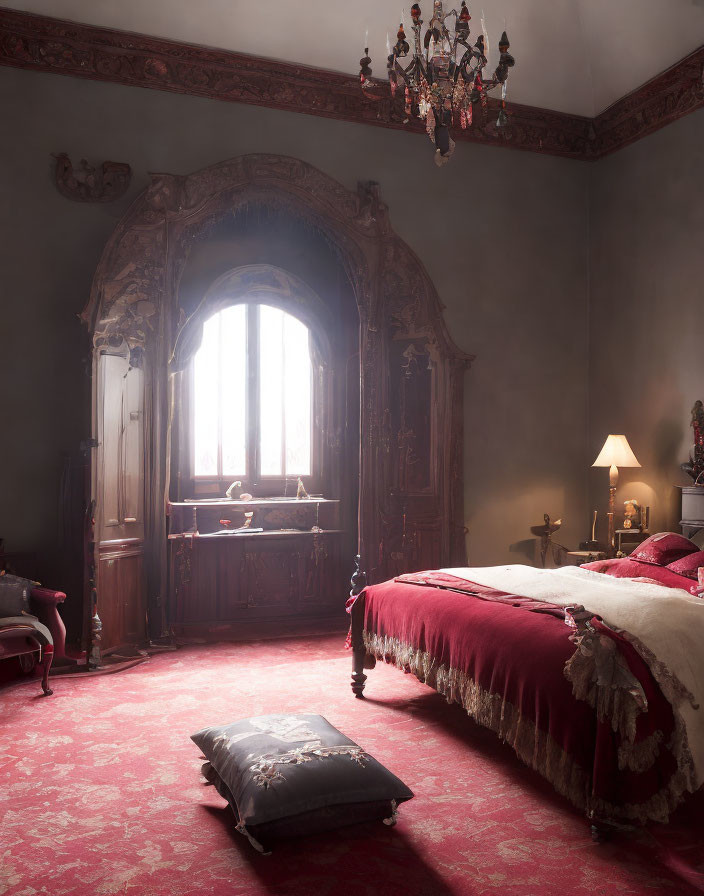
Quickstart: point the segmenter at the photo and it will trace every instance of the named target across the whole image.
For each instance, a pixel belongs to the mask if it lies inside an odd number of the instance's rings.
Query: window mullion
[[[223,374],[223,334],[222,317],[218,314],[218,347],[217,370],[217,473],[218,477],[224,477],[223,464],[222,440],[223,438],[223,410],[222,406]]]
[[[252,484],[259,482],[260,476],[259,464],[260,424],[259,356],[260,350],[260,322],[259,305],[253,303],[246,305],[247,323],[247,342],[246,346],[247,360],[246,430],[247,476]]]
[[[286,460],[286,338],[285,334],[286,328],[286,324],[285,315],[282,315],[281,336],[282,343],[281,346],[282,359],[281,372],[281,470],[285,482],[287,477]]]

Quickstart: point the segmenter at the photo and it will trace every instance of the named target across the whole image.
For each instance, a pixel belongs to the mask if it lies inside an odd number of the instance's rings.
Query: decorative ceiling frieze
[[[595,158],[602,157],[642,138],[688,114],[704,106],[704,45],[693,53],[602,112],[593,121],[595,135],[594,144]]]
[[[416,119],[404,124],[403,100],[375,100],[364,97],[354,76],[131,33],[96,27],[0,8],[0,65],[236,102],[424,134],[423,124]],[[484,116],[478,114],[472,127],[455,135],[459,140],[591,161],[613,152],[704,105],[704,46],[593,119],[517,104],[507,104],[511,124],[504,129],[495,127],[499,103],[491,100]]]

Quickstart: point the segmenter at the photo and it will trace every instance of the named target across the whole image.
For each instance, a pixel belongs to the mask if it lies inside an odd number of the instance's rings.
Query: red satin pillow
[[[699,567],[704,567],[704,550],[700,550],[689,554],[673,563],[668,564],[667,568],[680,575],[697,580]]]
[[[630,557],[619,558],[597,561],[582,565],[582,568],[606,574],[617,578],[634,577],[643,577],[651,579],[664,586],[683,589],[692,593],[697,586],[692,584],[692,580],[685,575],[679,574],[671,568],[634,560]]]
[[[698,546],[680,534],[669,532],[664,532],[652,535],[635,548],[629,555],[629,559],[637,560],[641,562],[661,566],[667,566],[685,556],[698,551]]]

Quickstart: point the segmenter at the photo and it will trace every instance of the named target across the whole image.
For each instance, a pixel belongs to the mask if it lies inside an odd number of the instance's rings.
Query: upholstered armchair
[[[65,627],[57,610],[58,604],[65,600],[65,593],[35,586],[28,580],[9,575],[1,575],[0,580],[0,660],[18,657],[23,670],[29,671],[39,664],[42,670],[42,688],[45,695],[52,695],[49,685],[49,671],[55,657],[63,659],[65,655]]]

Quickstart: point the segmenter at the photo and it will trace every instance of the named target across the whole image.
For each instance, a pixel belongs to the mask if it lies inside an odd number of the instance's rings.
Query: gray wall
[[[88,434],[88,384],[82,369],[86,341],[76,317],[85,303],[102,247],[131,198],[146,185],[149,170],[185,174],[241,153],[270,152],[300,157],[354,189],[358,180],[378,180],[395,228],[423,260],[444,302],[449,329],[460,348],[478,356],[466,382],[465,496],[470,561],[476,565],[525,559],[520,543],[545,512],[565,518],[565,541],[573,546],[584,534],[587,511],[588,215],[589,166],[547,156],[462,144],[450,164],[439,170],[433,165],[431,144],[421,136],[258,108],[4,68],[0,70],[0,92],[4,137],[0,145],[3,197],[1,209],[3,437],[0,442],[0,533],[11,547],[37,550],[48,570],[56,552],[58,488],[62,455]],[[51,181],[51,153],[63,151],[95,163],[107,159],[129,162],[135,174],[129,198],[107,205],[73,203],[59,196]]]
[[[676,529],[680,516],[678,485],[692,484],[678,466],[687,459],[691,446],[690,411],[695,399],[704,399],[704,295],[702,279],[704,252],[704,111],[698,111],[594,165],[591,171],[591,195],[590,460],[591,464],[608,432],[625,433],[643,468],[621,471],[616,510],[622,512],[624,499],[634,497],[652,506],[652,531]],[[590,496],[594,507],[604,507],[608,492],[608,471],[592,470]]]

